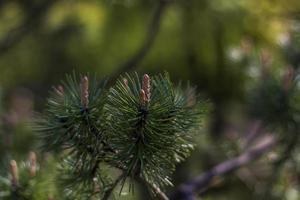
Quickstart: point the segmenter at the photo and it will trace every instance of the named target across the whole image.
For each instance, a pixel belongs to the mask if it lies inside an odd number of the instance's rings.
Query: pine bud
[[[63,97],[64,95],[64,88],[60,85],[56,87],[53,87],[55,92],[60,96]]]
[[[35,152],[30,152],[29,155],[30,171],[30,176],[33,177],[36,175],[36,170],[37,166],[36,161],[37,160]]]
[[[146,105],[147,99],[145,92],[142,88],[140,91],[140,97],[141,103],[142,105]]]
[[[88,77],[86,76],[84,76],[81,81],[81,102],[83,107],[86,108],[88,107],[89,99],[88,100],[89,96],[89,91],[88,93],[89,84]]]
[[[186,94],[187,98],[186,103],[187,107],[191,107],[195,105],[197,101],[196,93],[195,88],[189,88],[186,90]]]
[[[151,80],[148,74],[144,74],[142,84],[142,89],[144,90],[146,98],[145,97],[145,102],[148,103],[149,103],[151,95],[151,86],[150,84]]]
[[[63,97],[64,94],[64,89],[62,85],[59,85],[58,88],[58,90]]]
[[[123,82],[127,89],[128,85],[128,80],[125,78],[123,78]]]
[[[15,160],[11,160],[10,162],[10,166],[11,180],[11,184],[14,185],[18,185],[18,179],[19,181],[18,173],[18,169],[17,164]]]

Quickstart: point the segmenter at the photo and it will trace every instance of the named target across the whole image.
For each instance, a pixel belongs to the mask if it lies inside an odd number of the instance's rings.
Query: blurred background
[[[284,117],[292,115],[297,120],[296,112],[300,97],[287,105],[294,109],[285,107],[280,92],[276,84],[284,84],[284,78],[290,68],[296,74],[300,61],[300,0],[116,0],[0,0],[0,113],[1,117],[0,134],[0,176],[7,176],[9,161],[14,158],[19,162],[26,160],[30,151],[37,151],[37,139],[28,124],[34,112],[42,112],[50,89],[69,73],[73,71],[92,74],[96,73],[98,77],[111,77],[113,81],[119,74],[130,71],[153,74],[168,71],[174,82],[188,81],[197,87],[198,92],[211,102],[212,111],[206,118],[196,140],[197,147],[188,161],[179,165],[173,178],[175,186],[190,178],[202,173],[219,163],[241,153],[245,135],[251,129],[259,127],[278,136],[281,144],[262,158],[224,177],[219,177],[214,180],[212,186],[203,193],[201,199],[239,200],[256,199],[280,199],[295,200],[300,199],[300,159],[297,148],[298,132],[289,129]],[[44,164],[45,177],[54,172],[51,164]],[[121,196],[125,199],[148,199],[144,197],[132,196],[126,193]],[[54,186],[47,191],[50,195],[57,196],[57,192]],[[38,158],[42,165],[45,159],[52,159],[38,154]],[[35,199],[44,199],[41,191]]]

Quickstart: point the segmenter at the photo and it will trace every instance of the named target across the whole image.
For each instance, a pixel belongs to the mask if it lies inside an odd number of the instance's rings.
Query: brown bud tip
[[[64,88],[60,85],[56,87],[53,87],[55,92],[60,96],[63,96],[64,94]]]
[[[53,195],[48,195],[48,200],[53,200],[55,199],[51,196]]]
[[[81,81],[81,102],[83,107],[86,108],[88,107],[89,99],[88,101],[89,95],[88,89],[89,87],[89,81],[87,76],[84,76]]]
[[[11,160],[10,162],[10,166],[11,180],[12,185],[17,185],[18,183],[18,178],[19,180],[18,173],[18,169],[17,164],[15,160]]]
[[[123,82],[126,87],[128,87],[128,80],[125,78],[123,78]]]
[[[36,169],[37,165],[36,167],[37,163],[36,165],[37,160],[35,152],[30,152],[29,155],[30,171],[30,176],[33,177],[36,175]]]
[[[150,76],[148,74],[144,74],[142,84],[142,89],[144,90],[146,98],[145,102],[148,103],[150,101],[151,93],[151,83],[150,83],[151,81]]]
[[[143,105],[147,104],[146,103],[147,98],[144,90],[142,88],[140,91],[140,96],[141,104]]]
[[[187,99],[186,101],[187,107],[191,107],[195,105],[197,101],[196,93],[195,88],[188,88],[186,92]]]
[[[295,70],[291,67],[289,67],[285,72],[283,76],[283,88],[286,92],[287,91],[291,88],[293,79],[295,74]]]
[[[64,89],[62,85],[60,85],[58,86],[58,90],[63,96],[64,92]]]

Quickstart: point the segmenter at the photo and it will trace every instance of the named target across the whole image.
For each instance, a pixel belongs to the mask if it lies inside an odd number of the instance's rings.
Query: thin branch
[[[124,171],[114,182],[108,190],[106,190],[102,199],[103,200],[108,200],[115,188],[118,184],[124,177],[125,175],[126,177],[126,173]]]
[[[95,167],[93,167],[91,172],[93,176],[95,176],[98,169],[99,168],[100,160],[97,160],[94,166]]]
[[[11,29],[0,41],[0,55],[1,55],[7,51],[24,38],[36,25],[40,23],[45,15],[46,15],[47,11],[57,0],[47,0],[42,3],[31,10],[29,15],[24,19],[23,23],[22,23],[16,27]]]
[[[166,10],[167,6],[172,1],[170,0],[160,0],[157,2],[159,2],[158,6],[155,11],[152,19],[147,30],[145,39],[141,46],[136,52],[135,54],[122,64],[121,65],[111,76],[112,78],[111,77],[112,80],[116,79],[119,75],[125,72],[130,71],[137,67],[137,66],[143,59],[147,54],[153,45],[158,34],[160,27],[162,19],[162,17]]]
[[[239,156],[235,158],[226,161],[216,166],[207,172],[181,185],[170,198],[170,200],[181,200],[186,199],[184,200],[195,198],[194,194],[198,191],[201,193],[204,189],[208,187],[214,177],[226,174],[258,158],[271,149],[275,143],[275,138],[271,136],[266,136],[268,137],[263,138],[261,142],[254,147],[248,150]]]
[[[286,140],[283,140],[282,143],[286,143],[280,157],[273,163],[273,170],[272,175],[270,179],[267,183],[265,193],[264,191],[263,197],[267,197],[266,198],[270,197],[272,189],[274,185],[277,181],[279,174],[282,169],[282,168],[286,162],[286,161],[290,159],[291,155],[297,146],[297,145],[299,142],[299,129],[297,124],[295,122],[294,124],[295,126],[293,131],[290,131],[291,135],[289,136],[291,137]]]
[[[244,143],[242,144],[244,149],[246,149],[250,147],[259,137],[262,132],[263,128],[262,122],[261,120],[257,120],[253,122],[251,122],[251,123],[245,137]]]
[[[149,182],[144,179],[140,177],[136,177],[135,180],[142,184],[146,186],[146,188],[150,188],[157,196],[156,195],[157,199],[162,200],[169,200],[169,199],[165,193],[161,191],[159,187],[154,184],[149,183]]]

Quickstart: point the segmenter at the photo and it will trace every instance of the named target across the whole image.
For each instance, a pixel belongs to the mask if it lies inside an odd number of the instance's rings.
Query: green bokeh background
[[[174,177],[175,185],[202,172],[217,163],[237,154],[234,142],[222,135],[229,124],[237,124],[242,131],[248,117],[244,114],[247,97],[246,92],[258,80],[255,72],[260,70],[262,50],[267,50],[272,56],[272,73],[279,76],[289,63],[279,40],[282,35],[292,32],[296,33],[294,47],[298,48],[298,37],[300,14],[300,0],[172,0],[165,8],[161,14],[159,29],[153,43],[142,58],[131,68],[141,73],[156,74],[167,70],[174,82],[190,81],[205,98],[210,98],[214,112],[207,116],[202,129],[197,138],[198,147],[187,162],[179,165]],[[0,50],[1,128],[0,156],[2,157],[0,165],[1,174],[6,174],[8,161],[13,158],[17,160],[25,159],[29,151],[36,149],[36,138],[28,125],[33,112],[39,112],[43,110],[49,89],[67,74],[74,71],[84,74],[88,73],[103,77],[109,77],[119,71],[123,65],[139,51],[147,37],[153,16],[160,4],[160,0],[60,0],[51,2],[51,0],[0,0]],[[248,185],[235,174],[231,174],[220,180],[220,184],[207,191],[204,199],[230,200],[235,199],[254,199],[261,182],[270,172],[263,172],[263,176]],[[285,180],[283,175],[277,186],[288,200],[300,199],[298,184],[294,185]],[[243,41],[249,41],[251,45],[251,54],[248,59],[243,59]],[[37,17],[31,17],[39,11],[39,5],[50,2]],[[25,24],[28,19],[33,23]],[[9,41],[17,39],[11,45]],[[134,199],[134,197],[124,197],[128,199]]]

